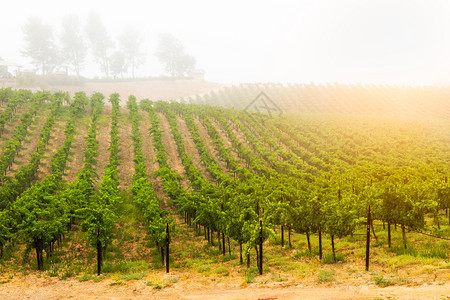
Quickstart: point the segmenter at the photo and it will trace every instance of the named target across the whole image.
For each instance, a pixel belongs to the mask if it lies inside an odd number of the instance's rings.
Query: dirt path
[[[252,149],[251,145],[248,142],[245,136],[245,134],[232,122],[230,120],[228,124],[231,128],[233,133],[239,142],[243,144],[246,148],[251,149]]]
[[[194,142],[187,126],[185,120],[180,117],[177,117],[177,125],[180,132],[182,136],[185,149],[186,152],[192,160],[193,165],[197,168],[202,171],[203,176],[210,182],[215,181],[211,177],[204,164],[202,161],[199,153],[195,146]]]
[[[172,169],[178,174],[184,177],[184,167],[178,153],[176,144],[170,131],[170,126],[168,121],[164,114],[158,112],[158,118],[160,121],[160,128],[163,132],[162,136],[162,140],[165,149],[168,155],[168,159],[167,160],[170,167]],[[185,178],[181,182],[182,186],[186,189],[188,189],[189,184]]]
[[[66,170],[64,174],[64,178],[70,183],[75,179],[78,173],[84,165],[84,154],[83,152],[86,147],[86,142],[85,138],[90,124],[91,118],[91,113],[85,113],[84,116],[76,121],[77,126],[75,128],[74,140],[72,143],[69,156],[66,165]]]
[[[277,137],[282,134],[279,130],[273,131],[269,131],[270,130],[268,128],[261,124],[262,128],[258,129],[257,129],[245,120],[241,119],[240,118],[240,122],[246,126],[255,137],[257,139],[261,141],[262,141],[262,146],[272,151],[276,155],[278,160],[287,162],[291,162],[289,160],[285,160],[283,157],[278,155],[278,153],[274,151],[274,149],[260,133],[262,129],[263,130],[268,131],[271,133],[277,146],[278,146],[284,151],[288,152],[292,152],[290,148],[279,139]]]
[[[149,135],[149,131],[152,127],[147,112],[139,110],[140,122],[139,131],[141,135],[143,143],[142,148],[146,161],[145,160],[147,175],[152,176],[155,171],[159,169],[159,165],[156,161],[156,151],[153,144],[153,138]]]
[[[32,122],[28,128],[28,134],[24,139],[22,143],[22,148],[19,153],[19,154],[15,156],[14,161],[10,169],[8,168],[6,175],[11,176],[24,165],[26,165],[31,159],[31,154],[34,153],[38,145],[39,137],[40,134],[48,116],[50,113],[50,109],[46,109],[42,113],[39,109],[37,115],[33,118]]]
[[[58,150],[59,148],[63,146],[65,138],[64,131],[66,124],[63,120],[59,120],[59,118],[56,118],[54,126],[48,143],[45,149],[44,155],[42,156],[37,174],[37,180],[40,181],[47,175],[51,174],[51,169],[50,171],[52,157]]]
[[[283,286],[271,288],[258,288],[236,289],[216,290],[188,293],[184,293],[184,299],[203,299],[207,298],[222,299],[372,299],[376,298],[389,299],[445,299],[450,297],[450,283],[442,286],[436,285],[428,285],[417,287],[392,287],[382,288],[372,285],[350,286],[336,286],[324,287],[320,286],[308,287],[304,287],[300,285],[296,287],[283,288]]]
[[[225,174],[229,174],[229,172],[226,166],[226,163],[222,160],[220,155],[216,147],[213,143],[210,137],[206,128],[203,124],[204,123],[200,122],[198,118],[195,118],[195,122],[198,128],[198,131],[200,136],[205,144],[205,145],[209,151],[209,152],[215,160],[218,165],[222,170]]]
[[[262,144],[260,145],[272,151],[273,151],[272,149],[266,140],[261,137],[261,136],[256,129],[247,122],[247,121],[240,118],[239,121],[245,128],[247,128],[251,136],[252,136]]]
[[[98,144],[98,151],[99,155],[97,158],[97,163],[95,167],[95,171],[98,176],[97,182],[101,183],[104,170],[109,162],[110,151],[108,149],[110,145],[111,139],[110,133],[111,129],[111,118],[112,108],[109,106],[105,106],[103,112],[98,120],[97,138]]]
[[[148,134],[152,126],[148,116],[148,113],[140,110],[139,112],[140,118],[141,116],[139,129],[142,139],[143,143],[142,148],[144,155],[145,159],[146,171],[149,178],[153,185],[153,188],[156,194],[159,199],[167,199],[163,189],[162,181],[160,177],[154,177],[153,173],[159,169],[159,164],[156,160],[156,151],[153,144],[153,138]]]
[[[147,283],[154,281],[155,277],[148,276],[140,280],[127,281],[122,285],[115,285],[113,279],[107,279],[97,282],[92,281],[80,282],[71,278],[64,281],[49,277],[38,277],[34,275],[29,275],[25,277],[16,277],[9,282],[0,285],[0,298],[5,299],[133,299],[372,299],[376,298],[385,299],[450,299],[450,284],[436,285],[423,285],[414,287],[400,286],[394,286],[383,288],[373,285],[326,285],[307,286],[299,285],[286,287],[282,283],[266,287],[254,286],[241,287],[237,286],[222,287],[219,283],[206,288],[190,284],[189,275],[185,274],[178,282],[166,285],[163,289],[156,289]],[[180,274],[175,273],[169,274],[160,273],[158,279],[167,282],[174,278],[180,278]]]
[[[119,157],[120,161],[118,166],[119,184],[119,189],[126,189],[130,187],[132,179],[134,172],[134,164],[133,159],[134,157],[133,142],[131,138],[132,134],[132,126],[129,120],[129,110],[125,108],[121,108],[121,113],[119,119],[119,152]]]
[[[4,131],[2,135],[0,137],[0,155],[2,154],[4,149],[3,150],[4,145],[6,145],[10,138],[13,136],[15,127],[20,123],[20,118],[24,113],[28,112],[30,108],[30,104],[23,104],[19,106],[21,107],[17,107],[15,113],[13,113],[11,121],[6,123],[4,127]]]
[[[220,124],[216,119],[211,119],[211,122],[215,127],[220,137],[223,142],[225,147],[231,149],[231,152],[230,152],[236,161],[240,161],[239,157],[235,149],[232,144],[232,143],[227,134]]]
[[[251,146],[242,130],[232,122],[230,120],[229,125],[231,128],[233,133],[239,142],[245,147],[255,154],[259,156],[259,155],[254,148],[254,147]],[[265,166],[270,168],[269,164],[264,159],[264,162]],[[246,164],[248,163],[246,162],[245,162]]]
[[[300,144],[300,142],[288,133],[284,131],[276,124],[274,124],[274,128],[276,128],[277,132],[277,134],[281,135],[288,138],[293,142],[296,143],[296,146],[301,149],[307,152],[310,152],[307,148]]]

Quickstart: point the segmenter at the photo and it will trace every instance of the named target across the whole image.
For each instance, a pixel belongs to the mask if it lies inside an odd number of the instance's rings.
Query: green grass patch
[[[319,272],[317,280],[318,283],[323,283],[330,282],[334,280],[335,270],[325,270],[321,269],[323,270],[319,270]]]
[[[230,255],[226,255],[223,257],[222,257],[221,261],[224,262],[230,261],[236,259],[237,257],[237,255],[236,254],[232,254]]]
[[[435,258],[447,260],[450,258],[450,245],[447,241],[442,241],[436,242],[428,241],[428,242],[420,245],[414,246],[408,244],[406,249],[401,245],[397,244],[392,246],[388,251],[396,254],[397,255],[406,255],[414,257]]]
[[[216,257],[221,255],[222,251],[217,248],[217,249],[213,247],[207,247],[209,248],[204,250],[206,250],[206,254],[209,256]]]
[[[153,289],[158,290],[168,287],[178,282],[180,278],[176,277],[172,277],[172,278],[162,281],[161,280],[161,279],[156,280],[156,282],[148,281],[146,283],[147,286],[153,287]]]
[[[211,269],[211,267],[207,265],[201,265],[197,268],[197,272],[201,273],[205,273],[210,271]]]
[[[146,273],[130,273],[132,274],[127,274],[122,276],[121,279],[124,280],[128,281],[133,280],[139,280],[146,276]]]
[[[81,282],[91,280],[97,282],[102,280],[106,278],[107,277],[103,274],[102,273],[99,277],[96,273],[94,274],[84,273],[84,274],[79,277],[78,276],[78,281]]]
[[[213,272],[216,274],[227,276],[231,273],[230,272],[226,267],[222,266],[219,267],[214,269]]]
[[[174,278],[170,278],[167,282],[169,284],[174,284],[178,282],[179,280],[179,278],[177,277],[172,277]]]
[[[50,265],[48,271],[47,270],[47,275],[50,277],[57,277],[59,273],[59,266],[57,265]]]
[[[333,264],[339,262],[344,262],[344,256],[340,253],[336,253],[336,258],[335,260],[332,253],[328,253],[323,256],[322,261],[323,264]]]
[[[442,241],[436,242],[428,241],[428,242],[420,247],[418,253],[419,251],[419,256],[423,257],[432,258],[438,258],[446,260],[450,259],[450,243],[447,241]]]
[[[295,260],[299,260],[304,257],[306,257],[311,258],[319,255],[319,250],[317,249],[312,249],[312,251],[309,251],[308,249],[304,249],[306,250],[298,251],[293,255],[293,257]]]
[[[395,285],[395,281],[391,280],[385,279],[383,275],[382,274],[380,275],[375,275],[373,278],[376,285],[383,287],[392,286],[390,285]]]
[[[272,274],[272,277],[271,275],[272,280],[277,281],[275,282],[280,282],[287,281],[287,278],[282,276],[279,274]]]
[[[125,273],[127,274],[132,273],[136,273],[148,270],[150,268],[149,264],[145,261],[141,260],[133,261],[118,260],[120,261],[105,262],[103,265],[102,270],[103,273]]]
[[[110,284],[110,286],[119,286],[124,285],[126,284],[122,281],[118,280],[119,281],[116,281]]]
[[[85,273],[79,277],[78,280],[80,282],[82,282],[90,280],[93,278],[93,275]]]
[[[249,269],[245,270],[245,274],[244,279],[245,283],[251,283],[255,281],[256,276],[258,276],[259,272],[258,268],[256,267],[252,267]]]

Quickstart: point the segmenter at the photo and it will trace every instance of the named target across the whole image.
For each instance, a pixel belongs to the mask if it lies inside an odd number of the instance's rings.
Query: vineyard
[[[288,84],[262,83],[258,84],[252,83],[222,87],[196,96],[179,99],[183,102],[194,104],[204,104],[239,109],[244,109],[262,91],[270,97],[283,112],[308,112],[312,113],[382,115],[395,117],[434,118],[448,119],[450,112],[450,104],[448,100],[450,96],[450,88],[429,86],[421,87],[402,86],[330,84]]]
[[[165,102],[95,93],[89,97],[84,93],[36,92],[0,88],[0,280],[7,285],[18,272],[34,272],[61,279],[110,280],[118,286],[131,279],[143,280],[155,290],[191,283],[183,274],[195,273],[227,286],[227,278],[239,278],[239,284],[298,282],[330,282],[337,270],[356,281],[363,279],[382,286],[411,283],[409,275],[417,275],[416,283],[428,282],[432,276],[436,285],[448,284],[450,261],[450,106],[448,88],[400,88],[356,86],[242,85],[179,101]],[[264,91],[280,108],[282,115],[270,115],[243,109],[259,91]],[[365,272],[366,247],[370,240],[369,257],[371,273]],[[163,283],[150,274],[162,276],[167,272],[173,276]]]

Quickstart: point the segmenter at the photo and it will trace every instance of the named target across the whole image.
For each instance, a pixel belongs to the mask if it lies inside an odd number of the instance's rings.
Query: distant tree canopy
[[[101,71],[109,78],[110,72],[110,53],[113,48],[114,44],[109,36],[106,28],[102,22],[99,16],[93,12],[91,12],[88,17],[87,22],[85,29],[87,38],[93,55],[99,63]]]
[[[144,63],[147,54],[143,49],[145,39],[138,30],[127,29],[113,39],[98,14],[91,12],[87,17],[86,22],[82,22],[77,15],[67,15],[62,18],[61,26],[55,36],[52,27],[41,19],[34,17],[29,18],[23,28],[25,44],[22,54],[29,59],[37,72],[46,75],[58,70],[69,70],[79,76],[85,65],[88,54],[98,66],[98,70],[106,77],[115,76],[125,77],[127,74],[134,78],[136,70]],[[182,77],[187,75],[195,69],[196,61],[192,55],[187,54],[184,47],[179,40],[170,34],[162,34],[160,38],[155,55],[165,67],[165,71],[172,77]]]
[[[127,70],[126,56],[125,55],[123,51],[118,50],[111,55],[110,60],[110,68],[112,75],[117,76],[123,77],[123,75]]]
[[[43,75],[53,72],[60,63],[60,59],[58,56],[58,51],[54,39],[52,28],[51,26],[43,22],[41,19],[32,17],[28,19],[27,23],[25,24],[23,28],[25,47],[22,54],[30,58],[32,63],[37,71],[41,71]]]
[[[181,77],[185,76],[194,70],[196,62],[194,57],[186,53],[184,48],[180,41],[170,34],[164,34],[160,36],[158,47],[155,54],[161,63],[165,65],[165,70],[172,76],[177,77]]]
[[[61,44],[61,53],[63,62],[71,67],[78,77],[79,76],[87,55],[87,46],[83,35],[81,31],[81,24],[80,19],[76,16],[72,15],[68,15],[63,18],[62,23],[62,28],[61,32],[59,36],[59,40]]]
[[[141,48],[144,42],[143,37],[137,31],[131,30],[127,30],[122,33],[119,37],[119,46],[121,51],[124,55],[126,69],[131,68],[131,75],[134,79],[135,73],[136,68],[143,64],[145,59],[145,55]]]

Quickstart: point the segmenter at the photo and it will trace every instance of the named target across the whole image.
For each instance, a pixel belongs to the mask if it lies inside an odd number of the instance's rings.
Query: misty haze
[[[3,3],[0,21],[0,272],[0,299],[36,298],[195,299],[407,299],[442,299],[450,297],[450,94],[450,1],[363,0],[199,1],[37,1],[20,0]]]

